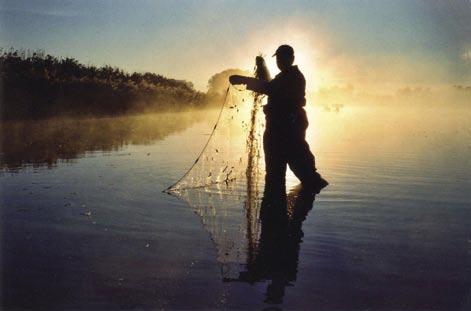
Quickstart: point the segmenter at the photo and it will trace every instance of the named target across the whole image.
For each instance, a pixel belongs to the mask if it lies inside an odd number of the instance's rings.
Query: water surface
[[[3,124],[1,163],[2,297],[4,308],[83,309],[231,308],[260,309],[271,306],[270,289],[276,287],[276,280],[262,278],[249,281],[241,277],[229,280],[223,269],[221,248],[232,241],[222,239],[237,221],[218,211],[235,211],[244,216],[244,198],[213,197],[214,206],[203,214],[188,202],[161,192],[181,176],[193,161],[207,138],[214,121],[214,113],[201,112],[82,120],[55,120]],[[470,109],[462,107],[393,108],[345,107],[338,112],[309,108],[310,122],[308,138],[320,171],[331,183],[315,199],[295,238],[289,237],[292,252],[287,258],[291,279],[279,295],[282,309],[345,310],[468,310],[471,306],[471,140]],[[243,252],[260,247],[260,240],[237,249]],[[288,189],[294,188],[297,182],[291,172],[288,177]]]

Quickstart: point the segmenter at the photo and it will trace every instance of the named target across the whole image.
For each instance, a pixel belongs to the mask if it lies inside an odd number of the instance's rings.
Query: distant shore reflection
[[[190,112],[160,113],[118,117],[100,118],[55,118],[33,121],[0,122],[1,136],[0,169],[14,171],[28,165],[35,167],[54,167],[59,160],[69,161],[80,157],[87,152],[100,151],[116,151],[127,145],[149,144],[162,139],[171,134],[185,129],[196,122],[203,119],[203,112]]]

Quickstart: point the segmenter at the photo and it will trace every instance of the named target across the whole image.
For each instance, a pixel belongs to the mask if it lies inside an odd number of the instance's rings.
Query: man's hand
[[[247,84],[247,77],[239,75],[231,75],[229,78],[229,82],[234,85],[241,84]]]
[[[266,66],[265,63],[265,61],[263,57],[261,56],[256,56],[256,66],[260,67],[261,66]]]

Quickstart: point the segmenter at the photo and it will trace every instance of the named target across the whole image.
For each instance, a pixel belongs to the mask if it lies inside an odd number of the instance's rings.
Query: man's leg
[[[315,162],[315,158],[311,151],[307,142],[301,137],[297,136],[292,138],[290,145],[288,156],[288,163],[290,168],[298,179],[304,184],[309,184],[314,183],[318,176],[318,174],[316,171]]]
[[[306,113],[304,109],[300,109],[297,113],[295,122],[289,132],[290,140],[289,138],[290,145],[288,149],[288,163],[290,168],[299,180],[304,184],[312,183],[312,179],[316,173],[315,160],[314,156],[311,152],[308,144],[305,139],[307,129],[309,124]]]
[[[284,146],[284,140],[281,134],[267,128],[264,133],[263,142],[265,158],[266,175],[265,176],[265,190],[274,194],[283,194],[286,192],[285,179],[287,165],[286,150],[286,146]]]
[[[288,156],[288,163],[290,168],[303,185],[303,186],[312,187],[319,190],[328,185],[328,182],[322,178],[316,170],[315,162],[315,158],[310,149],[308,144],[305,139],[305,130],[301,129],[300,130],[291,132],[290,146]]]

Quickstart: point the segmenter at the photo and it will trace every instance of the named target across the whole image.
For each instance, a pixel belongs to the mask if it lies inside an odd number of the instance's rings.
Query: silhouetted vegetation
[[[178,110],[199,106],[205,103],[204,94],[195,90],[190,82],[180,80],[170,79],[154,73],[134,73],[130,74],[120,69],[109,66],[98,67],[91,65],[84,65],[72,58],[58,58],[39,51],[33,52],[9,49],[9,51],[0,50],[0,80],[3,90],[1,97],[1,120],[42,118],[60,115],[92,115],[96,116],[115,115],[153,111]]]

